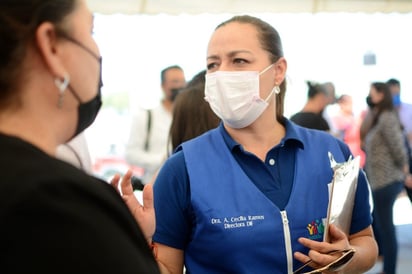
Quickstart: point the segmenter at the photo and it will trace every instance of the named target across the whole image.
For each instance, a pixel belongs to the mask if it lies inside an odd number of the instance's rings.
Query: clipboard
[[[334,175],[331,183],[328,184],[329,192],[329,200],[326,220],[324,225],[325,227],[323,240],[330,243],[329,228],[329,224],[334,224],[340,229],[348,235],[349,235],[355,196],[356,195],[357,183],[359,174],[360,162],[360,157],[358,156],[354,158],[351,155],[347,162],[339,163],[336,162],[332,154],[328,151],[328,156],[330,160],[331,167],[334,171]]]

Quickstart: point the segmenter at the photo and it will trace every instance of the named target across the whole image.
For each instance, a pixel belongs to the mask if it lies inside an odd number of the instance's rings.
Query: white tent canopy
[[[184,13],[188,14],[211,13],[253,13],[270,12],[268,13],[303,12],[315,13],[322,12],[382,12],[386,13],[397,12],[403,13],[412,11],[412,1],[408,0],[252,0],[254,1],[246,0],[88,0],[89,7],[95,12],[105,14],[121,13],[126,14],[157,14],[161,13],[172,14],[179,14]]]
[[[87,133],[91,152],[95,157],[108,151],[121,155],[128,135],[130,114],[138,107],[151,107],[159,102],[161,95],[159,74],[161,69],[167,66],[177,64],[183,67],[188,80],[199,71],[205,68],[205,59],[208,40],[214,28],[221,22],[228,19],[235,13],[243,13],[257,16],[276,27],[281,36],[288,65],[287,81],[288,87],[285,104],[285,115],[288,116],[301,109],[305,100],[307,88],[305,81],[310,80],[320,82],[331,81],[336,85],[338,95],[345,94],[352,94],[357,112],[365,107],[365,98],[368,93],[371,81],[385,81],[393,76],[402,82],[402,101],[412,103],[412,81],[410,74],[412,67],[412,38],[409,34],[412,23],[412,0],[278,0],[87,0],[90,8],[95,14],[94,27],[94,36],[103,57],[103,92],[106,107],[110,100],[124,100],[129,106],[129,113],[120,113],[115,109],[108,107],[102,109],[97,120]],[[370,53],[376,57],[376,65],[364,65],[364,56]]]

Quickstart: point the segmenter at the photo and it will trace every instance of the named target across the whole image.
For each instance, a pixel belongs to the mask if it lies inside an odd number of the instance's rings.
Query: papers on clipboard
[[[360,157],[358,156],[354,158],[352,156],[345,162],[341,163],[337,163],[334,159],[333,155],[329,151],[328,155],[330,160],[331,167],[334,171],[334,175],[331,183],[328,184],[329,192],[329,201],[323,241],[330,242],[329,231],[329,224],[333,224],[335,225],[348,235],[349,234],[356,191],[360,164]]]

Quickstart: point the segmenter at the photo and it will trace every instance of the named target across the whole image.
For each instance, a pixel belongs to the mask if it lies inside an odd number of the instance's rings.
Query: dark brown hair
[[[377,124],[380,116],[384,111],[393,111],[394,109],[393,101],[392,100],[392,96],[389,87],[386,83],[380,82],[373,82],[370,87],[374,87],[378,93],[383,94],[383,99],[374,106],[370,111],[373,111],[373,116],[370,123],[364,123],[364,124],[361,128],[360,132],[361,140],[365,140],[364,139],[369,131]],[[402,126],[400,120],[399,119],[399,125],[402,130]]]
[[[20,88],[19,83],[23,82],[25,73],[22,64],[26,54],[27,48],[34,40],[35,32],[39,25],[45,22],[50,22],[55,25],[58,32],[62,33],[66,32],[63,27],[63,19],[74,10],[77,0],[2,0],[0,3],[0,108],[2,108],[10,103],[17,96],[16,91]]]
[[[258,38],[262,48],[270,54],[270,62],[274,63],[280,58],[284,56],[282,46],[281,39],[276,29],[266,22],[258,18],[247,15],[242,15],[240,16],[235,16],[228,20],[218,25],[216,28],[217,29],[230,23],[235,22],[245,24],[249,24],[255,27],[258,33]],[[284,80],[280,85],[280,92],[277,96],[276,105],[276,115],[278,121],[283,121],[284,106],[284,102],[286,89],[286,81]]]
[[[205,78],[206,71],[202,71],[193,77],[193,78],[177,97],[173,109],[173,116],[169,136],[169,137],[173,152],[182,142],[189,140],[202,134],[205,132],[218,126],[220,119],[214,114],[209,105],[204,99]]]
[[[323,94],[328,97],[328,93],[324,85],[317,83],[309,81],[306,81],[308,87],[307,98],[309,99],[313,98],[319,94]]]
[[[386,83],[387,85],[392,86],[396,86],[400,87],[400,81],[394,78],[389,79]]]
[[[378,93],[383,94],[383,99],[379,102],[376,105],[376,109],[378,110],[378,114],[385,110],[393,110],[394,108],[392,96],[388,85],[382,82],[373,82],[370,87],[374,87]]]

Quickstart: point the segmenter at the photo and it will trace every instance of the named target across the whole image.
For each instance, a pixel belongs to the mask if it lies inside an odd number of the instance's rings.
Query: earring
[[[70,78],[68,74],[65,74],[63,80],[59,79],[60,78],[55,78],[54,82],[59,91],[58,108],[61,108],[63,104],[64,93],[68,86],[70,81]]]
[[[277,84],[274,88],[274,92],[277,94],[281,93],[280,92],[280,89],[278,85]]]

